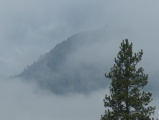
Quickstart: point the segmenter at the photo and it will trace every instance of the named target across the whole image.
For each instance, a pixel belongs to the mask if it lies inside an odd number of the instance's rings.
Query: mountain
[[[79,33],[72,36],[62,42],[58,44],[51,50],[47,53],[39,57],[39,59],[31,65],[24,69],[24,71],[19,74],[18,77],[25,79],[23,80],[32,81],[36,81],[38,84],[40,88],[49,90],[56,94],[78,93],[89,93],[96,90],[104,88],[108,85],[107,84],[104,74],[106,69],[105,66],[106,62],[104,53],[105,53],[104,49],[105,49],[104,45],[106,42],[109,35],[110,34],[106,34],[106,31],[100,30],[95,30],[97,31],[85,32]]]

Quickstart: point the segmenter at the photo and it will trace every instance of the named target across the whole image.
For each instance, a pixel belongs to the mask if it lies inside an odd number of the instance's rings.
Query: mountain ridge
[[[38,84],[40,88],[44,88],[49,90],[56,94],[66,94],[71,92],[80,93],[88,93],[96,90],[101,89],[106,87],[106,81],[104,77],[104,65],[102,66],[95,62],[102,58],[96,58],[97,60],[92,59],[88,57],[96,54],[92,52],[94,51],[98,51],[93,48],[100,40],[104,40],[105,36],[104,32],[96,31],[92,31],[94,32],[82,32],[74,35],[65,40],[58,44],[49,52],[43,55],[35,62],[31,65],[24,69],[24,71],[19,74],[18,77],[25,79],[23,80],[32,81],[36,81]],[[92,45],[93,47],[90,46]]]

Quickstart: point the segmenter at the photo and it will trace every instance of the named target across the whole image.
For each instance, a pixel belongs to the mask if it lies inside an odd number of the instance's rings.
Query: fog
[[[135,52],[136,52],[143,48],[144,53],[142,61],[139,65],[142,66],[149,75],[149,83],[154,85],[153,89],[155,89],[153,105],[158,106],[158,80],[157,82],[159,68],[157,64],[159,60],[158,54],[159,48],[159,33],[158,35],[159,27],[159,15],[158,17],[159,4],[159,0],[134,0],[132,1],[124,0],[66,0],[15,0],[0,0],[0,74],[1,78],[0,83],[0,119],[5,120],[61,120],[65,119],[70,120],[100,120],[100,115],[104,113],[103,99],[105,94],[108,93],[108,89],[103,90],[99,90],[88,95],[78,94],[73,94],[62,96],[55,95],[46,90],[40,90],[35,83],[29,83],[18,80],[8,79],[8,76],[20,73],[26,66],[31,64],[38,59],[39,56],[49,51],[59,43],[70,36],[79,32],[96,30],[97,29],[107,28],[109,34],[108,40],[97,43],[93,43],[88,49],[87,46],[82,46],[80,51],[77,52],[82,54],[85,49],[94,50],[94,48],[99,49],[99,51],[92,51],[98,53],[98,57],[102,58],[104,51],[106,51],[102,61],[107,60],[108,62],[104,64],[110,67],[119,49],[120,42],[127,37],[133,43]],[[88,60],[92,58],[92,62],[98,63],[98,59],[95,59],[95,56],[86,56]],[[157,114],[159,111],[157,107],[155,116],[158,117]],[[77,56],[73,55],[74,60],[77,60]],[[104,45],[108,46],[104,50]],[[103,72],[108,72],[107,70]]]
[[[36,84],[32,83],[32,84],[25,82],[20,81],[22,80],[9,80],[5,81],[1,80],[0,83],[0,97],[1,95],[0,104],[0,119],[7,120],[11,120],[9,119],[16,120],[48,120],[61,120],[65,119],[74,120],[74,119],[79,120],[99,120],[101,115],[104,114],[103,99],[105,94],[109,94],[107,89],[105,90],[99,90],[88,95],[78,94],[71,94],[63,96],[59,96],[55,95],[48,91],[44,90],[39,90],[39,89]],[[153,105],[158,106],[158,96],[155,96],[155,97],[154,101],[150,104]],[[155,118],[156,117],[157,117],[158,110],[156,110]]]
[[[0,104],[1,108],[0,109],[0,119],[7,120],[11,120],[9,119],[16,120],[47,120],[61,120],[65,119],[74,120],[74,119],[81,120],[85,120],[94,119],[92,120],[100,119],[100,116],[104,111],[103,107],[102,109],[103,103],[103,94],[106,93],[105,90],[101,90],[88,95],[76,94],[70,94],[66,96],[57,96],[47,91],[40,91],[35,84],[30,85],[30,84],[19,81],[21,80],[16,80],[12,81],[11,80],[7,81],[1,81],[0,88],[0,97],[1,95]]]

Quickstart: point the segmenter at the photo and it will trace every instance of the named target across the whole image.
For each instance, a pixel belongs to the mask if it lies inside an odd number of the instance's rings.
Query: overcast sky
[[[157,49],[159,25],[158,24],[159,19],[158,14],[159,1],[155,0],[151,1],[147,0],[134,1],[120,0],[122,1],[114,0],[74,0],[40,0],[36,1],[30,0],[1,0],[0,3],[0,53],[1,56],[0,61],[0,74],[2,75],[6,74],[7,75],[11,73],[14,74],[23,70],[24,66],[29,65],[34,61],[41,55],[47,52],[51,49],[58,43],[62,41],[72,35],[79,32],[84,31],[94,30],[99,28],[106,27],[112,31],[118,29],[123,36],[115,41],[118,45],[121,41],[121,39],[128,38],[133,42],[134,41],[135,46],[140,46],[137,48],[151,48],[157,53]],[[114,33],[114,36],[117,36],[117,33]],[[144,51],[148,54],[147,50]]]
[[[89,31],[105,27],[109,29],[114,37],[109,43],[110,54],[115,55],[122,39],[127,38],[133,42],[135,51],[144,49],[143,65],[145,65],[146,70],[152,74],[157,74],[159,69],[157,64],[159,60],[158,53],[159,49],[158,45],[159,45],[159,0],[90,0],[0,0],[0,73],[1,77],[17,74],[21,72],[26,66],[31,64],[38,59],[39,56],[51,50],[54,46],[70,36],[76,33],[84,31]],[[100,115],[104,113],[103,103],[102,100],[106,91],[98,91],[88,96],[81,95],[57,96],[51,94],[45,91],[43,94],[36,91],[36,85],[31,86],[25,83],[8,81],[1,80],[0,85],[0,119],[7,120],[61,120],[100,120]]]

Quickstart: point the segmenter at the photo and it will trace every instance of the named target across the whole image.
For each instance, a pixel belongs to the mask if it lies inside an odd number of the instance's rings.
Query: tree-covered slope
[[[105,68],[104,63],[102,65],[103,58],[100,57],[104,56],[99,52],[101,48],[100,44],[105,43],[106,39],[105,39],[107,34],[102,30],[96,30],[98,31],[89,32],[85,32],[73,35],[59,44],[49,52],[43,55],[35,62],[31,65],[24,69],[24,71],[18,75],[20,77],[28,81],[36,81],[41,88],[45,88],[48,89],[57,94],[63,94],[71,92],[86,93],[87,93],[106,87],[106,81],[104,77]]]

